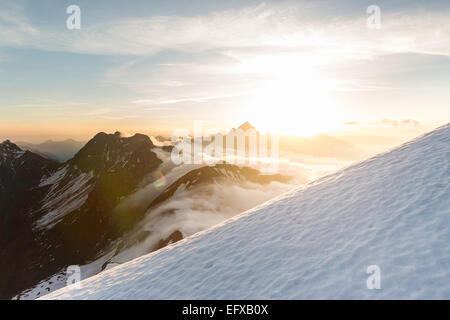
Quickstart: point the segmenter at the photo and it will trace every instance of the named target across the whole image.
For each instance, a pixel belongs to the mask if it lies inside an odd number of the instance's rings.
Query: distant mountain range
[[[280,151],[284,151],[305,154],[312,156],[323,157],[333,157],[345,159],[359,159],[368,155],[361,150],[345,140],[341,139],[325,134],[319,134],[312,137],[299,137],[291,135],[279,135],[279,145]],[[70,139],[60,141],[48,140],[38,144],[34,144],[22,141],[15,142],[15,144],[24,150],[27,150],[46,158],[55,160],[59,162],[64,162],[70,159],[84,146],[85,142],[78,141]],[[166,137],[159,135],[151,138],[153,143],[157,145],[169,147],[171,144],[170,137]],[[252,129],[259,133],[255,127],[247,121],[236,128],[245,131]],[[224,137],[224,145],[226,145],[226,134]],[[233,128],[230,132],[231,133],[237,129]]]
[[[119,132],[108,134],[101,132],[94,137],[69,159],[62,163],[22,148],[8,140],[0,144],[0,240],[0,261],[9,261],[0,265],[0,298],[27,298],[27,289],[34,288],[34,298],[51,291],[55,281],[60,286],[64,285],[65,271],[68,265],[85,265],[103,259],[102,265],[94,270],[94,274],[107,267],[113,257],[142,239],[141,233],[133,233],[141,221],[156,208],[167,202],[176,193],[183,188],[191,190],[200,186],[219,183],[240,184],[244,181],[262,185],[274,181],[285,182],[290,178],[282,175],[263,175],[257,170],[223,163],[212,167],[185,167],[184,173],[165,184],[152,189],[154,196],[147,206],[121,206],[128,198],[146,186],[158,182],[160,171],[172,166],[166,161],[170,158],[170,148],[154,145],[148,136],[140,134],[124,138]],[[78,142],[72,140],[59,143],[49,141],[38,146],[41,151],[65,151],[67,156],[78,146]],[[152,251],[185,237],[178,229],[168,236],[161,238],[158,244],[148,250]],[[110,252],[115,253],[105,257]]]
[[[34,144],[26,142],[21,141],[15,142],[19,147],[24,150],[28,150],[35,153],[47,158],[56,160],[60,162],[66,161],[73,157],[83,146],[85,142],[76,141],[72,139],[66,139],[68,140],[58,141],[48,140],[42,143],[38,144]]]

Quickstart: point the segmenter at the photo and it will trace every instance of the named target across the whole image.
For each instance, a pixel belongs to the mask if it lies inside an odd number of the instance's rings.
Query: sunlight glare
[[[320,133],[330,131],[343,122],[343,117],[339,113],[336,106],[330,100],[328,96],[329,80],[320,76],[311,66],[281,57],[272,61],[265,59],[256,60],[246,65],[247,68],[258,69],[270,79],[262,81],[252,95],[244,112],[243,117],[253,123],[257,129],[267,132],[268,131],[301,136],[310,136]]]

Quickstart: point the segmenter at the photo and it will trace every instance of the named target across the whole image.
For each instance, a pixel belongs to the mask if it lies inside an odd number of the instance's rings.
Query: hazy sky
[[[65,137],[85,138],[99,131],[115,131],[151,133],[181,127],[191,128],[194,120],[202,120],[209,126],[225,129],[248,120],[261,129],[308,135],[365,124],[397,127],[434,126],[448,122],[450,117],[450,1],[345,0],[335,1],[198,1],[194,0],[148,1],[82,1],[6,1],[0,0],[0,138],[33,139]],[[81,9],[81,30],[66,29],[66,7],[76,3]],[[369,29],[366,25],[368,6],[374,4],[381,8],[381,29]]]

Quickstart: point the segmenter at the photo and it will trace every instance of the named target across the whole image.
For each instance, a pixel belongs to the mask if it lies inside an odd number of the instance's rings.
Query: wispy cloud
[[[361,125],[366,126],[386,126],[403,128],[408,127],[418,127],[421,125],[419,121],[412,119],[406,119],[398,120],[385,118],[375,121],[349,121],[344,123],[344,125],[349,126],[357,126]]]
[[[374,54],[390,52],[418,52],[422,53],[450,55],[450,23],[447,12],[426,13],[422,12],[389,13],[383,14],[382,29],[377,31],[366,29],[366,12],[352,19],[332,19],[328,22],[309,20],[304,5],[263,4],[253,7],[217,12],[201,16],[188,17],[180,16],[156,16],[145,19],[128,19],[83,26],[80,32],[67,32],[67,30],[34,26],[19,11],[3,11],[0,15],[0,44],[32,47],[44,50],[50,50],[102,54],[149,55],[165,50],[176,50],[188,52],[197,52],[220,48],[264,47],[287,48],[309,48],[322,49],[348,58],[361,57],[369,57]]]
[[[108,114],[114,111],[112,108],[100,108],[98,109],[94,109],[83,113],[86,115],[89,116],[103,115]]]
[[[180,98],[174,99],[160,100],[144,99],[132,101],[132,103],[140,105],[158,105],[175,104],[187,102],[200,102],[198,103],[214,100],[220,100],[235,97],[238,95],[225,95],[223,96],[208,96],[200,97]],[[163,108],[155,108],[158,109],[165,109]]]
[[[40,108],[44,107],[53,108],[57,108],[61,109],[74,106],[88,106],[89,104],[88,102],[74,101],[57,101],[50,99],[42,99],[30,98],[24,100],[29,100],[29,102],[14,104],[11,105],[11,107],[28,108]]]

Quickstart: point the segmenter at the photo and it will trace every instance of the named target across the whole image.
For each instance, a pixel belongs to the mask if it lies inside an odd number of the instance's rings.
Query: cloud
[[[0,45],[17,46],[26,46],[27,42],[33,38],[39,36],[40,32],[38,28],[34,27],[29,20],[24,16],[23,9],[18,3],[7,1],[1,1],[2,10],[0,12]]]
[[[410,119],[399,120],[383,119],[380,122],[383,124],[387,124],[392,126],[395,127],[416,127],[420,125],[420,124],[418,121]]]
[[[114,111],[114,109],[110,108],[99,108],[97,109],[93,109],[89,111],[83,113],[87,116],[92,116],[103,115],[108,114]]]
[[[226,95],[224,96],[211,96],[183,98],[161,100],[143,99],[132,101],[132,103],[140,105],[158,105],[173,104],[189,102],[204,102],[214,100],[218,100],[225,99],[237,96],[238,95]],[[165,110],[164,108],[150,108],[153,110],[160,109]]]
[[[304,156],[296,155],[289,155],[298,158],[292,161],[281,160],[280,173],[290,176],[294,179],[288,183],[272,182],[266,185],[255,184],[246,181],[234,182],[218,180],[210,184],[201,184],[190,190],[180,186],[171,198],[154,208],[148,210],[145,217],[130,234],[131,238],[126,242],[129,247],[110,260],[115,263],[121,263],[145,254],[155,249],[162,239],[166,239],[175,232],[179,231],[186,237],[221,223],[236,215],[272,199],[294,188],[307,183],[319,177],[327,174],[341,167],[346,162],[333,161],[315,158],[311,161],[314,165],[306,165],[301,163]],[[137,208],[147,208],[152,199],[156,197],[153,180],[151,182],[121,203],[121,209],[133,210]],[[166,174],[167,185],[182,173],[189,171],[186,165],[182,167],[175,167],[174,171],[178,170],[177,174],[170,173]]]
[[[412,119],[395,120],[386,118],[383,119],[375,121],[353,121],[345,122],[344,125],[349,126],[365,125],[366,126],[383,126],[398,127],[402,128],[409,127],[415,128],[413,127],[418,127],[421,125],[419,121]]]
[[[72,33],[62,29],[34,26],[17,10],[5,10],[0,15],[0,45],[33,47],[43,50],[62,51],[108,55],[152,55],[165,50],[175,50],[187,52],[202,52],[218,48],[244,48],[267,47],[290,49],[312,49],[315,53],[322,52],[331,53],[338,59],[369,58],[375,54],[409,52],[450,55],[450,23],[447,12],[436,12],[428,13],[411,11],[394,13],[383,13],[381,30],[370,30],[366,28],[367,14],[363,11],[352,19],[343,19],[336,16],[329,20],[308,18],[307,14],[309,9],[300,4],[262,4],[257,6],[211,13],[201,16],[155,16],[144,19],[123,19],[83,26],[81,30]]]
[[[88,102],[74,101],[70,101],[65,103],[68,105],[75,106],[85,106],[90,104]]]

